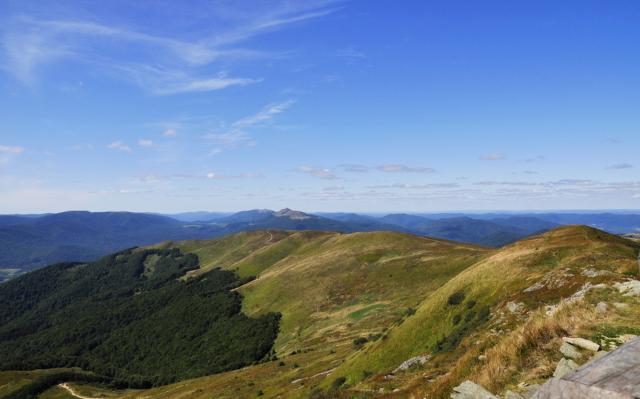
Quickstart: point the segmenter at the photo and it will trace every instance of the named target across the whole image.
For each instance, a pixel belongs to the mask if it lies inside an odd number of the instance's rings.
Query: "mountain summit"
[[[303,212],[294,210],[288,208],[284,208],[277,212],[274,212],[274,216],[279,217],[287,217],[294,220],[301,220],[310,219],[313,217],[312,216]]]

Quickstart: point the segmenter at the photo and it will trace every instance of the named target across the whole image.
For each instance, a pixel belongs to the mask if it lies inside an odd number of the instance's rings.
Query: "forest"
[[[29,370],[43,368],[78,367],[104,377],[121,386],[148,387],[238,368],[261,361],[269,356],[278,331],[280,315],[267,314],[257,318],[249,318],[241,312],[242,297],[232,289],[244,283],[233,272],[215,269],[198,277],[185,280],[179,278],[200,265],[196,255],[182,253],[177,249],[128,249],[91,263],[60,263],[19,277],[0,286],[0,354],[2,370]]]

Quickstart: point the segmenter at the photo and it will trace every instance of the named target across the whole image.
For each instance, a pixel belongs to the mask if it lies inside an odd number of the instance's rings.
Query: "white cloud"
[[[318,168],[307,165],[297,166],[296,171],[298,172],[308,174],[314,177],[331,180],[339,178],[328,169],[324,168]]]
[[[231,131],[222,133],[209,133],[203,136],[205,139],[210,140],[214,142],[218,145],[226,147],[234,147],[242,145],[252,146],[255,145],[255,141],[249,136],[245,133],[236,129]]]
[[[177,132],[175,129],[171,128],[168,128],[163,131],[162,135],[166,137],[173,137],[177,136]]]
[[[126,152],[131,152],[131,148],[127,145],[124,143],[120,141],[115,141],[113,142],[106,147],[109,149],[116,150]]]
[[[387,173],[430,173],[434,172],[434,168],[424,167],[414,167],[401,164],[384,164],[386,165],[381,165],[375,168],[379,171]]]
[[[56,14],[42,13],[43,17],[27,16],[16,13],[3,19],[1,42],[4,69],[26,84],[34,84],[42,65],[71,60],[141,86],[145,90],[155,94],[171,94],[219,90],[234,86],[244,86],[258,82],[262,79],[243,77],[228,77],[222,73],[216,76],[203,76],[202,72],[206,66],[209,71],[219,63],[228,68],[233,60],[256,60],[280,55],[238,47],[239,42],[267,32],[278,30],[294,24],[322,17],[333,13],[336,9],[327,8],[326,1],[299,2],[278,1],[247,8],[232,2],[228,4],[205,5],[197,9],[198,17],[207,19],[206,29],[194,30],[195,23],[187,26],[195,39],[173,36],[164,36],[146,31],[139,26],[114,25],[104,20],[99,12],[95,12],[92,21],[85,19],[85,15],[92,15],[91,8],[82,16],[65,15],[65,19],[56,19]],[[132,51],[122,52],[111,52],[113,44],[125,46]],[[168,23],[178,23],[172,14],[165,12],[164,18],[171,19]],[[176,30],[166,29],[164,33]],[[33,9],[28,13],[34,15]]]
[[[633,165],[632,165],[628,163],[619,163],[608,166],[606,169],[615,170],[628,169],[633,168]]]
[[[266,124],[279,114],[291,107],[296,102],[293,100],[289,100],[282,102],[269,104],[257,113],[240,119],[232,123],[229,130],[221,132],[211,132],[204,135],[203,138],[214,142],[217,146],[211,150],[210,155],[216,155],[222,152],[224,148],[232,148],[244,146],[254,147],[257,143],[250,134],[245,130],[252,128],[257,128]]]
[[[10,146],[0,145],[0,153],[11,154],[19,154],[25,151],[26,150],[22,147],[18,146]]]
[[[149,139],[142,139],[138,140],[138,145],[144,147],[149,147],[153,146],[153,141]]]
[[[233,123],[233,128],[244,128],[256,125],[260,123],[266,122],[272,119],[277,115],[283,112],[292,106],[295,102],[295,100],[288,100],[284,102],[269,104],[256,114],[243,118]]]
[[[233,86],[246,86],[250,84],[258,83],[262,79],[237,78],[222,76],[212,78],[195,80],[186,80],[159,86],[155,91],[156,94],[173,94],[195,92],[203,92],[221,90]]]
[[[368,172],[370,168],[369,167],[365,165],[355,164],[343,164],[339,166],[346,172],[359,173],[364,173]]]
[[[481,160],[488,161],[497,161],[504,160],[507,158],[502,154],[494,153],[492,154],[487,154],[480,157]]]

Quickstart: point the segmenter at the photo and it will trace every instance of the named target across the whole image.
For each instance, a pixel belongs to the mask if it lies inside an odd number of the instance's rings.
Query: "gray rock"
[[[582,338],[564,337],[563,340],[566,343],[568,343],[576,347],[577,347],[595,352],[599,351],[599,345],[596,343],[592,341]]]
[[[563,342],[559,350],[566,358],[568,358],[576,360],[581,359],[582,355],[576,347],[572,345],[567,342]]]
[[[405,361],[401,364],[395,369],[394,369],[392,373],[394,374],[400,371],[404,371],[415,365],[419,364],[422,365],[426,363],[429,360],[430,356],[428,355],[425,355],[421,356],[417,356],[409,359]]]
[[[574,361],[563,358],[558,363],[554,372],[553,377],[560,378],[572,372],[578,368],[578,366]]]
[[[640,280],[629,280],[627,281],[614,284],[614,287],[621,293],[625,296],[640,296]]]
[[[504,395],[504,399],[524,399],[526,398],[518,393],[508,390],[507,390]]]
[[[600,314],[604,314],[607,313],[608,307],[606,303],[604,302],[599,302],[596,306],[595,308],[596,312]]]
[[[506,305],[507,308],[510,313],[521,313],[524,309],[524,304],[519,302],[508,302]]]
[[[454,388],[450,398],[454,399],[499,399],[498,397],[492,394],[481,386],[472,382],[467,380],[462,383],[458,386]]]

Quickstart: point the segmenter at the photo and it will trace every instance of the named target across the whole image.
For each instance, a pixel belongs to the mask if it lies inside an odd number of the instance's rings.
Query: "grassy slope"
[[[215,240],[165,243],[200,255],[203,270],[218,267],[234,270],[241,276],[259,275],[257,279],[240,288],[244,297],[244,311],[251,315],[276,310],[283,313],[282,327],[276,346],[280,361],[265,363],[230,372],[177,383],[143,392],[147,398],[234,398],[255,397],[261,392],[267,397],[305,397],[314,386],[328,387],[338,376],[347,376],[351,388],[343,393],[346,398],[367,390],[402,388],[396,397],[447,397],[451,387],[468,378],[484,383],[497,392],[523,376],[534,378],[547,377],[558,349],[538,348],[532,357],[540,367],[527,363],[529,335],[532,330],[551,342],[557,342],[559,334],[595,334],[602,331],[640,332],[640,305],[609,291],[589,293],[589,300],[613,299],[633,305],[629,309],[596,318],[593,311],[585,308],[561,311],[551,318],[544,317],[543,305],[552,304],[571,295],[586,283],[611,283],[637,271],[636,259],[640,245],[590,228],[573,226],[562,228],[492,251],[477,247],[395,233],[247,232]],[[409,357],[424,353],[432,353],[435,343],[455,331],[452,320],[455,315],[466,315],[469,300],[477,301],[474,311],[490,305],[491,313],[487,322],[478,322],[452,351],[437,353],[425,367],[399,374],[393,381],[381,377]],[[386,337],[366,344],[357,351],[352,344],[354,338],[372,334],[383,333]],[[522,302],[529,313],[514,316],[504,310],[507,301]],[[459,291],[465,292],[465,300],[460,305],[447,305],[448,296]],[[589,277],[581,273],[586,269],[607,270],[613,274]],[[528,292],[522,291],[542,280],[546,282],[545,288]],[[402,317],[410,306],[418,309],[412,317]],[[317,374],[337,367],[327,378]],[[478,354],[487,354],[486,364],[478,361]],[[514,345],[527,346],[512,354]]]
[[[464,305],[450,305],[446,302],[452,294],[462,291],[466,293],[466,301],[472,299],[476,301],[475,310],[484,305],[492,307],[492,316],[480,330],[486,332],[485,336],[479,335],[476,339],[486,338],[490,328],[499,329],[502,321],[498,316],[498,309],[508,301],[523,302],[529,310],[547,304],[553,304],[577,291],[586,282],[597,283],[614,281],[623,277],[623,273],[632,273],[638,270],[636,260],[639,246],[627,240],[587,227],[570,226],[557,229],[543,235],[530,238],[503,248],[454,277],[431,295],[420,306],[415,315],[407,319],[403,324],[389,332],[388,339],[376,342],[350,359],[331,375],[331,380],[339,376],[345,376],[353,385],[361,380],[365,371],[377,373],[389,372],[404,360],[422,353],[431,353],[438,340],[449,336],[457,328],[452,321],[454,315],[467,313]],[[435,357],[434,366],[447,369],[465,350],[456,350]],[[522,291],[550,272],[553,277],[546,288],[526,293]],[[616,274],[588,278],[580,273],[587,268],[612,271]],[[461,372],[458,379],[448,381],[439,392],[448,397],[446,390],[467,376]],[[371,388],[371,384],[364,383],[359,388]],[[328,387],[330,379],[323,383]]]
[[[169,244],[200,255],[204,267],[221,267],[234,270],[242,276],[259,274],[257,279],[242,287],[244,311],[251,316],[271,311],[281,312],[283,317],[276,350],[284,365],[273,362],[236,371],[167,386],[148,392],[159,397],[174,397],[180,394],[206,397],[214,392],[221,397],[253,397],[260,389],[268,396],[283,394],[296,395],[308,391],[308,385],[290,384],[293,380],[310,377],[337,366],[354,350],[352,341],[356,338],[383,333],[387,327],[400,321],[408,308],[417,306],[424,298],[455,275],[490,252],[479,247],[397,233],[380,232],[347,234],[316,232],[248,232],[218,240]],[[310,378],[310,383],[322,377]]]

